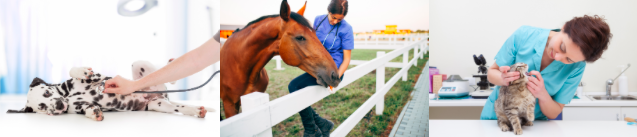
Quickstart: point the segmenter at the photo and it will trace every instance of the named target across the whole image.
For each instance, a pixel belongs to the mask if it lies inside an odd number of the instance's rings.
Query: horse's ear
[[[280,15],[280,16],[284,21],[288,21],[290,17],[291,12],[287,0],[283,0],[281,4]]]
[[[302,8],[298,10],[300,11],[296,12],[302,16],[304,15],[304,12],[306,7],[307,1],[306,1]]]

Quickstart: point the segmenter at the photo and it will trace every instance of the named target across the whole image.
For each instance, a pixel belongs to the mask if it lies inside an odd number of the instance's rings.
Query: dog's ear
[[[27,106],[26,107],[21,109],[22,110],[8,110],[7,113],[32,113],[34,112],[32,108]]]
[[[45,81],[37,77],[36,78],[35,77],[30,85],[31,88],[37,86],[41,84],[45,84],[48,85]]]

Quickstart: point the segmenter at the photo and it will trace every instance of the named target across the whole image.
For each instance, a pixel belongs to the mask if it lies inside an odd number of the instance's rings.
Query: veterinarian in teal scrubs
[[[481,114],[481,119],[486,120],[493,120],[497,119],[494,107],[494,103],[498,97],[500,86],[506,86],[509,82],[519,78],[519,72],[507,72],[510,68],[509,66],[519,62],[528,64],[530,77],[527,87],[536,99],[535,120],[546,120],[556,118],[562,111],[564,105],[570,103],[582,78],[586,66],[586,62],[593,62],[600,58],[603,52],[608,46],[611,37],[610,28],[603,18],[596,16],[586,16],[581,17],[576,17],[569,21],[560,29],[553,30],[528,26],[523,26],[517,29],[505,42],[495,57],[495,63],[488,69],[488,80],[493,84],[498,85],[489,97],[485,105]]]

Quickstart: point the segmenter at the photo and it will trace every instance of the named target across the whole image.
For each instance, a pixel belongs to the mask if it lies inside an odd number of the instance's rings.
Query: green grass
[[[416,80],[428,59],[428,53],[424,58],[418,60],[418,67],[412,66],[408,72],[408,81],[399,80],[390,90],[385,97],[385,107],[383,115],[374,115],[369,119],[362,119],[352,131],[346,136],[388,136],[395,121],[403,107],[409,99],[409,95],[412,90]],[[328,96],[322,100],[312,105],[315,110],[320,116],[330,120],[336,124],[335,129],[344,121],[376,91],[375,86],[376,79],[375,72],[371,72],[345,87],[341,89],[336,93]],[[298,68],[287,65],[283,63],[282,66],[286,70],[272,70],[276,67],[276,63],[273,59],[265,67],[270,79],[268,87],[266,91],[270,96],[271,101],[288,94],[287,86],[291,80],[305,72]],[[303,128],[299,115],[296,114],[273,127],[273,135],[278,136],[302,136]],[[392,50],[373,50],[355,49],[352,52],[352,60],[370,60],[376,58],[376,51],[386,51],[387,54]],[[400,70],[397,68],[386,68],[385,81],[388,80]],[[402,62],[402,56],[399,56],[391,61],[394,62]],[[410,51],[409,59],[413,58],[413,50]],[[356,66],[350,65],[349,69]],[[373,108],[371,112],[376,112]]]

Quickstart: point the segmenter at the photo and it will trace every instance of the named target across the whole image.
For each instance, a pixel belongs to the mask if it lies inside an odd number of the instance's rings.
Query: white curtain
[[[0,90],[0,94],[25,94],[32,79],[39,77],[50,83],[58,83],[70,78],[68,72],[72,67],[83,66],[92,67],[95,72],[111,76],[120,75],[132,80],[131,67],[132,62],[143,60],[149,61],[159,68],[165,66],[169,58],[176,58],[199,46],[212,36],[210,30],[212,29],[210,12],[206,8],[218,1],[198,0],[183,1],[163,0],[158,0],[158,6],[141,15],[133,17],[120,16],[117,12],[117,1],[97,1],[75,0],[54,1],[38,0],[1,0],[0,5],[0,20],[4,29],[5,51],[0,50]],[[175,85],[167,84],[170,89],[180,89],[192,87],[203,83],[212,73],[213,67],[209,67],[204,71],[182,80]],[[195,92],[181,93],[171,93],[171,99],[196,100],[201,99],[204,93],[209,95],[211,91],[209,87]],[[2,73],[4,62],[6,69],[6,73]]]

